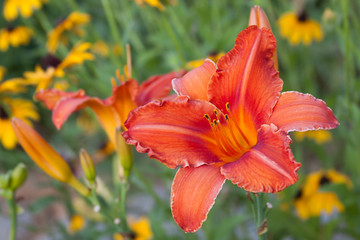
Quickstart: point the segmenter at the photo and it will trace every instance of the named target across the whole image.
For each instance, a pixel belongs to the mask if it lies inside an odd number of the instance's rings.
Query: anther
[[[229,113],[230,113],[230,106],[228,101],[226,104],[226,108]]]
[[[204,116],[209,122],[210,120],[210,116],[208,114],[204,114]]]
[[[226,121],[229,121],[229,118],[227,114],[225,114],[225,117]]]

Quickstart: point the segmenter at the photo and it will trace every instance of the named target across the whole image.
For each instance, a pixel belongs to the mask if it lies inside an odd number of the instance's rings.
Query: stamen
[[[131,79],[132,71],[131,55],[131,51],[130,46],[128,43],[126,46],[127,63],[127,71],[125,73],[126,78],[127,76],[127,80]]]
[[[213,110],[213,111],[217,118],[218,118],[218,113],[216,109]]]
[[[225,140],[223,139],[225,138],[219,135],[221,134],[218,128],[217,129],[218,125],[217,119],[216,121],[215,119],[211,122],[213,123],[212,126],[213,127],[212,129],[215,136],[215,140],[221,151],[224,155],[234,154],[235,152],[230,150],[232,150],[234,149],[230,147],[226,145],[225,145],[224,141],[221,140]]]
[[[220,115],[217,109],[212,110],[217,119],[212,119],[208,114],[204,114],[204,116],[208,121],[214,135],[214,139],[216,142],[222,154],[224,154],[225,159],[224,157],[223,161],[229,161],[229,159],[237,158],[238,156],[247,151],[247,149],[244,145],[239,139],[240,135],[236,136],[236,132],[233,131],[233,123],[229,118],[228,114],[224,114],[225,119],[228,126],[223,126],[220,119]]]
[[[245,141],[248,145],[249,146],[250,146],[250,142],[249,141],[238,125],[234,122],[233,125],[235,125],[236,128]],[[234,118],[232,112],[230,110],[230,106],[228,101],[226,104],[226,108],[228,112],[230,115],[231,119],[233,119]],[[233,120],[230,121],[233,122]]]
[[[125,80],[124,77],[120,74],[120,70],[117,69],[116,72],[116,76],[118,80],[122,83],[126,81]]]
[[[111,79],[111,81],[112,87],[116,87],[116,80],[113,76]]]

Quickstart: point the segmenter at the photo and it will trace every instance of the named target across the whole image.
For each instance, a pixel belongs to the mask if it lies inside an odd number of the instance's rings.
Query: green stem
[[[165,206],[168,207],[168,204],[163,201],[154,190],[149,182],[136,167],[137,166],[133,166],[133,172],[141,182],[143,185],[143,186],[147,191],[154,199],[157,205]]]
[[[185,57],[184,57],[182,49],[182,46],[171,25],[170,25],[169,21],[164,14],[163,12],[162,14],[162,20],[158,22],[160,23],[162,27],[166,27],[165,28],[168,33],[170,38],[171,38],[176,49],[180,59],[182,65],[185,65],[186,63]]]
[[[266,208],[264,202],[264,194],[262,193],[255,193],[254,195],[255,201],[253,201],[253,203],[255,206],[255,216],[257,228],[258,236],[259,236],[259,240],[266,240],[267,238],[267,225],[266,221],[267,221],[265,214],[265,210]]]
[[[9,208],[9,212],[11,221],[11,226],[9,236],[9,240],[15,240],[16,238],[17,219],[17,207],[16,205],[14,192],[12,191],[9,198],[7,198],[7,204]]]
[[[122,227],[124,232],[129,232],[130,230],[130,229],[127,222],[126,213],[126,198],[128,183],[129,182],[125,181],[120,184],[120,203],[119,201],[120,207],[120,218]]]
[[[116,23],[109,0],[101,0],[104,10],[106,16],[110,29],[112,36],[115,42],[122,45],[120,34],[117,28]],[[120,60],[118,58],[117,62],[119,62],[121,66],[122,65]],[[114,54],[112,53],[114,52],[110,51],[111,56]]]
[[[99,213],[101,213],[101,214],[108,222],[113,224],[114,223],[112,218],[105,213],[102,206],[101,205],[97,197],[97,195],[95,187],[92,187],[91,191],[90,200],[92,203],[94,207],[99,208]]]
[[[68,4],[72,9],[77,11],[80,10],[80,9],[77,3],[73,0],[67,0]]]
[[[130,232],[130,229],[127,222],[126,213],[126,197],[128,186],[128,178],[127,178],[122,174],[124,173],[120,173],[122,166],[120,165],[120,161],[118,157],[113,158],[113,180],[116,191],[116,196],[119,196],[119,204],[118,202],[120,220],[122,233],[123,232]]]
[[[345,42],[345,63],[344,61],[345,67],[345,72],[346,92],[347,100],[350,102],[352,99],[352,92],[353,86],[351,76],[351,62],[350,41],[350,31],[349,27],[348,8],[348,0],[343,0],[345,1],[341,1],[342,5],[343,15],[344,13],[343,26],[343,34]]]
[[[39,22],[39,23],[43,29],[46,33],[50,32],[52,29],[52,25],[49,20],[47,16],[45,15],[43,11],[37,11],[35,15],[37,18]]]

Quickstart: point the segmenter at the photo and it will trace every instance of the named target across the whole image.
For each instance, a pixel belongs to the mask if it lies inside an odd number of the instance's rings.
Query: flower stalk
[[[264,194],[262,193],[256,193],[252,195],[254,195],[254,199],[255,200],[251,201],[254,205],[256,225],[257,225],[257,233],[259,237],[259,240],[266,240],[267,238],[267,229],[268,231],[267,224],[267,220],[265,212],[266,208],[264,201]]]
[[[11,224],[9,236],[8,240],[15,240],[16,238],[17,220],[17,207],[15,199],[15,193],[14,191],[10,191],[9,193],[9,197],[7,198],[6,199],[8,207],[9,207],[9,211]]]

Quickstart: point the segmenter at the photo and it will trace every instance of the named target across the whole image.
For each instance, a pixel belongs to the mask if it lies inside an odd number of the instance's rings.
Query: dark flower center
[[[303,10],[298,14],[297,19],[298,17],[298,21],[303,22],[305,22],[308,18],[308,16],[305,10]]]
[[[330,179],[325,176],[323,176],[320,181],[320,186],[330,183]]]
[[[55,23],[55,26],[58,26],[63,23],[66,19],[67,18],[58,18]]]
[[[0,119],[6,120],[9,119],[9,116],[5,110],[1,105],[0,108]]]
[[[42,63],[43,68],[48,69],[46,68],[52,67],[56,68],[61,62],[61,60],[54,56],[50,54],[46,55],[41,61],[41,65]]]
[[[218,55],[218,52],[216,51],[212,51],[207,55],[213,57],[214,57]]]
[[[303,194],[303,190],[301,189],[296,193],[295,198],[296,199],[297,199],[301,198]]]
[[[14,30],[15,28],[15,26],[13,25],[8,25],[6,28],[7,31],[10,32]]]

